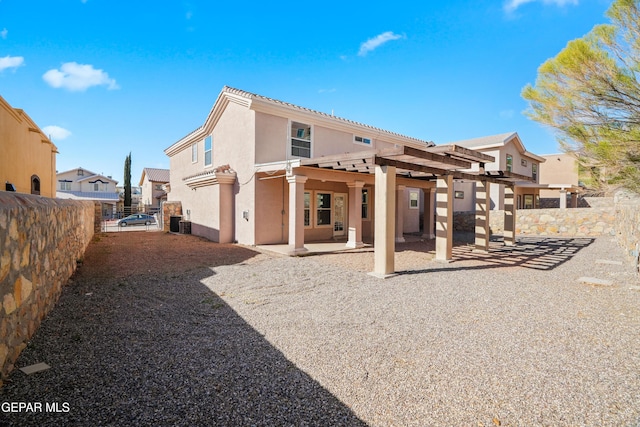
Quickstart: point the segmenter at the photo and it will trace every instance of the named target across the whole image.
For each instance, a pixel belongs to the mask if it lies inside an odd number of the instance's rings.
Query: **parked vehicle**
[[[148,225],[157,223],[153,216],[145,214],[133,214],[119,220],[117,223],[118,226],[123,227],[129,225],[143,225],[141,224]]]

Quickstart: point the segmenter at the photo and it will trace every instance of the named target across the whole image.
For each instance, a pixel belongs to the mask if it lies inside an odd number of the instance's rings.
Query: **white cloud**
[[[61,140],[65,139],[71,135],[72,133],[68,130],[58,126],[47,126],[43,128],[42,127],[42,131],[52,139],[55,140]]]
[[[318,93],[331,93],[336,92],[336,90],[335,88],[325,89],[323,88],[318,90]]]
[[[537,1],[541,1],[544,5],[555,5],[560,7],[568,5],[577,5],[579,2],[579,0],[509,0],[504,3],[504,8],[505,12],[510,13],[514,12],[521,6],[525,4]]]
[[[7,56],[3,58],[0,58],[0,72],[8,68],[14,68],[14,69],[24,64],[24,57],[18,56],[20,57],[15,57]]]
[[[73,62],[63,63],[60,70],[52,69],[43,74],[43,79],[51,86],[55,88],[64,88],[71,91],[83,91],[92,86],[98,86],[105,85],[109,90],[118,89],[119,87],[114,79],[109,78],[108,74],[102,70],[98,69],[94,69],[92,65],[80,64]]]
[[[0,32],[0,36],[2,39],[6,39],[8,32],[9,31],[5,28],[1,31]]]
[[[387,31],[367,40],[367,41],[361,44],[358,56],[365,56],[369,52],[374,50],[383,44],[393,40],[397,40],[405,37],[404,36],[396,34],[390,31]]]

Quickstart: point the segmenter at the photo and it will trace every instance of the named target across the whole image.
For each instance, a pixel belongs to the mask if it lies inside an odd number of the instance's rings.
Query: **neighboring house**
[[[12,107],[0,96],[0,189],[4,191],[14,191],[39,195],[49,197],[56,197],[55,181],[57,148],[43,132],[23,110]]]
[[[566,153],[543,155],[542,157],[546,159],[545,163],[541,165],[540,176],[540,184],[544,186],[540,189],[540,197],[543,203],[544,207],[577,207],[578,203],[578,195],[582,190],[580,186],[578,162],[574,155]],[[569,200],[567,204],[567,197]]]
[[[63,172],[57,174],[57,197],[67,199],[86,200],[100,202],[102,205],[102,216],[108,219],[114,215],[119,197],[116,189],[117,181],[108,176],[101,175],[82,168],[78,168]]]
[[[452,194],[454,176],[472,179],[479,174],[460,172],[472,168],[474,163],[493,161],[492,157],[471,150],[450,146],[436,146],[431,142],[417,139],[225,86],[219,95],[203,125],[164,150],[170,160],[170,181],[168,201],[180,202],[185,219],[191,220],[191,233],[217,241],[255,245],[288,243],[291,255],[304,252],[304,242],[346,239],[348,247],[358,247],[375,233],[383,235],[385,241],[403,241],[403,233],[420,231],[420,221],[425,222],[425,233],[436,236],[436,258],[450,259],[452,239],[447,231],[433,233],[434,221],[431,215],[420,218],[420,200],[424,198],[427,212],[433,211],[437,192],[439,213],[444,219],[438,221],[439,227],[444,223],[452,230],[448,198]],[[483,180],[496,183],[513,182],[512,173],[497,177],[483,176]],[[384,249],[387,262],[392,249],[385,243]],[[447,247],[442,250],[438,240],[446,241]]]
[[[162,202],[167,200],[167,193],[165,190],[166,186],[170,181],[170,170],[166,169],[148,168],[144,168],[141,177],[139,184],[141,189],[141,201],[145,212],[156,213],[159,209]]]
[[[540,177],[540,167],[546,160],[545,158],[527,151],[522,141],[516,132],[502,134],[452,142],[451,144],[475,150],[494,157],[496,161],[485,164],[485,170],[491,173],[501,171],[507,171],[528,178],[532,178],[534,182],[528,181],[517,182],[514,190],[516,209],[531,209],[539,207],[540,189],[538,184]],[[454,211],[475,211],[475,182],[466,180],[457,180],[454,187],[455,193]],[[490,190],[491,210],[503,210],[505,199],[505,185],[491,185]]]

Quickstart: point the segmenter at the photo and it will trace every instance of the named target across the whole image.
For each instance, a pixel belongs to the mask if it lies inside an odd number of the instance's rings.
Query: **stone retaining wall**
[[[616,236],[619,243],[626,251],[626,252],[632,259],[638,269],[640,260],[639,248],[640,250],[640,195],[623,192],[619,192],[615,198],[616,230]]]
[[[99,203],[54,199],[18,193],[0,192],[0,383],[12,369],[18,356],[45,316],[54,306],[64,285],[75,270],[96,230],[100,228],[100,221],[94,220],[101,215]]]
[[[615,235],[616,212],[613,206],[593,208],[539,209],[516,210],[516,234],[533,234],[543,236],[574,237],[597,236],[607,234]],[[475,231],[475,213],[471,212],[454,213],[454,231]],[[490,226],[492,234],[502,234],[504,230],[504,210],[492,210],[490,214]]]

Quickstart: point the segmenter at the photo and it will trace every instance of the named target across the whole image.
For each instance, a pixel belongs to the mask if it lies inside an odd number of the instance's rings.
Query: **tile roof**
[[[482,137],[459,141],[452,142],[449,144],[453,144],[468,148],[503,145],[514,136],[518,134],[515,132],[510,132],[501,134]]]
[[[84,200],[107,201],[112,201],[116,202],[119,200],[119,196],[117,193],[103,192],[92,192],[70,191],[65,191],[57,190],[56,194],[57,198],[66,199]]]
[[[146,175],[148,180],[154,182],[159,182],[166,183],[170,182],[170,169],[145,168],[143,170]]]
[[[223,95],[233,95],[244,98],[250,101],[255,100],[259,100],[274,105],[282,106],[292,110],[310,113],[328,119],[343,123],[348,125],[361,127],[376,132],[412,141],[414,143],[426,145],[428,147],[435,146],[434,141],[427,141],[401,134],[358,122],[322,112],[275,99],[227,86],[224,86],[214,104],[205,123],[182,138],[164,151],[166,152],[173,147],[188,139],[192,135],[203,130],[215,110]]]

